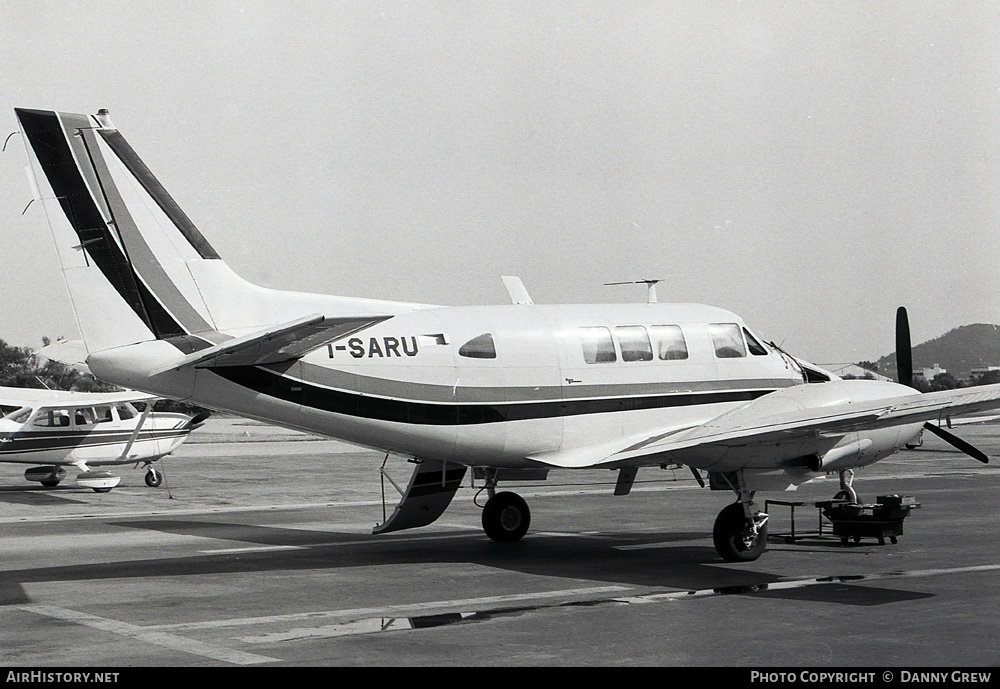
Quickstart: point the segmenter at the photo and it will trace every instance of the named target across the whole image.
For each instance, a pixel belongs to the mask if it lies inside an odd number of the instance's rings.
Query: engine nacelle
[[[807,467],[814,472],[828,472],[841,471],[865,466],[891,455],[897,452],[917,435],[922,427],[921,423],[852,433],[839,444],[824,454],[811,456]]]

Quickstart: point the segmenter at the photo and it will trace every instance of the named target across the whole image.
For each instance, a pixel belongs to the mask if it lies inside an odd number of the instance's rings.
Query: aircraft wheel
[[[156,472],[152,469],[146,472],[145,479],[145,483],[150,487],[158,487],[162,484],[163,480],[162,473]]]
[[[107,487],[99,488],[96,487],[91,489],[97,493],[106,493],[111,491],[112,489],[111,487]]]
[[[59,485],[60,481],[56,480],[44,480],[40,482],[42,486],[52,488],[50,487],[55,487]]]
[[[511,542],[519,540],[526,534],[530,524],[530,513],[527,503],[517,494],[510,492],[502,492],[494,495],[486,504],[482,516],[482,525],[487,536],[495,542]]]
[[[842,490],[837,492],[834,497],[834,501],[847,500],[855,504],[860,504],[860,500],[856,492],[852,489],[848,490]]]
[[[720,556],[727,562],[746,562],[758,559],[765,549],[767,541],[767,523],[761,525],[758,529],[756,535],[752,537],[742,504],[738,502],[728,506],[721,511],[715,522],[713,530],[713,538],[716,549]]]

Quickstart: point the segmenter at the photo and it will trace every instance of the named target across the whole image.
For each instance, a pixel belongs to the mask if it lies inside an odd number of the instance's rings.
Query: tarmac
[[[895,669],[895,676],[924,667],[983,668],[1000,664],[999,514],[995,507],[1000,481],[1000,459],[984,466],[934,438],[856,473],[855,486],[865,503],[883,495],[911,496],[917,501],[896,544],[869,538],[843,543],[820,518],[814,502],[831,499],[839,487],[835,475],[787,493],[758,494],[757,500],[795,501],[795,540],[790,542],[791,506],[771,504],[769,549],[754,563],[724,563],[712,546],[712,523],[733,495],[699,487],[688,469],[642,469],[630,496],[613,496],[616,474],[607,470],[551,473],[548,481],[500,486],[523,495],[532,509],[532,527],[522,542],[493,544],[480,529],[481,487],[467,480],[444,516],[429,527],[375,536],[370,533],[399,499],[390,483],[379,480],[384,454],[244,420],[216,416],[161,464],[167,480],[158,489],[145,486],[142,468],[115,467],[123,483],[105,495],[75,486],[70,477],[54,490],[23,481],[24,465],[0,465],[0,668],[86,668],[96,672],[145,667],[442,666],[682,667]],[[954,430],[993,457],[1000,455],[1000,425],[981,424]],[[400,458],[389,458],[386,469],[403,486],[412,467]]]

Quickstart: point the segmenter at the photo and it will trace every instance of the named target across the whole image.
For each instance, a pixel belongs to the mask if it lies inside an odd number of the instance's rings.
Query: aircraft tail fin
[[[86,349],[95,352],[153,339],[170,341],[183,355],[215,346],[236,337],[265,330],[314,314],[341,317],[401,313],[422,305],[271,290],[248,283],[231,270],[132,148],[102,109],[96,116],[15,108],[28,153],[29,169],[47,216]]]

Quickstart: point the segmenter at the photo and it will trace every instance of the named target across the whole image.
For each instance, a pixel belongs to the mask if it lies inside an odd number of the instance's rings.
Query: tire
[[[525,501],[517,494],[510,492],[496,493],[487,503],[482,513],[482,523],[484,531],[489,538],[496,542],[513,542],[521,539],[526,533],[530,525],[530,511]]]
[[[860,504],[860,499],[856,492],[844,490],[839,490],[835,495],[833,499],[836,501],[845,500],[852,502],[855,504]]]
[[[756,538],[749,547],[744,543],[743,535],[746,529],[746,517],[741,503],[733,503],[722,510],[716,519],[713,530],[713,539],[717,552],[726,562],[745,562],[757,560],[765,550],[767,542],[767,524],[762,525],[758,530]]]
[[[145,478],[145,482],[147,486],[155,488],[160,486],[163,481],[163,477],[162,473],[157,472],[147,471]]]

